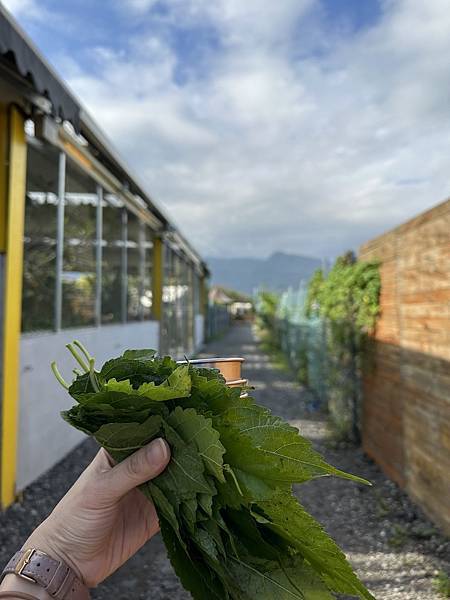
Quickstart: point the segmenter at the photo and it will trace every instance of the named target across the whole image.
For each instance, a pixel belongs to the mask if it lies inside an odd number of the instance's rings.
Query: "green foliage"
[[[306,312],[311,317],[319,317],[325,322],[328,361],[327,372],[328,406],[332,419],[335,436],[343,440],[351,438],[355,441],[359,436],[359,406],[361,401],[360,374],[368,344],[367,335],[374,329],[379,312],[379,299],[381,284],[378,262],[357,262],[353,254],[349,252],[338,259],[326,278],[320,270],[316,272],[310,282],[308,290]]]
[[[433,586],[437,592],[444,598],[450,598],[450,578],[448,574],[441,570],[433,579]]]
[[[279,301],[279,296],[275,293],[267,291],[259,291],[256,302],[256,308],[260,327],[269,330],[273,330]]]
[[[310,280],[308,285],[308,289],[306,301],[305,313],[307,317],[312,317],[318,310],[319,306],[318,302],[320,293],[323,287],[325,280],[324,274],[322,269],[317,269]]]
[[[73,382],[69,389],[77,404],[63,414],[64,418],[75,427],[91,434],[117,460],[122,460],[158,436],[164,436],[171,448],[171,460],[167,469],[155,479],[141,486],[143,493],[154,502],[160,520],[162,535],[171,561],[184,586],[197,600],[273,600],[331,600],[333,591],[372,600],[371,595],[354,574],[344,555],[316,521],[302,508],[292,494],[292,485],[325,476],[337,476],[363,483],[368,482],[328,465],[297,430],[255,403],[251,397],[241,398],[239,389],[228,388],[218,371],[178,365],[169,358],[157,358],[152,351],[128,351],[122,357],[108,361],[97,373],[90,359],[90,371]]]
[[[310,316],[315,315],[324,318],[346,330],[349,325],[361,332],[369,332],[374,328],[379,311],[379,298],[381,283],[379,272],[379,262],[353,262],[348,254],[338,259],[325,279],[321,270],[316,271],[308,286],[307,311]]]

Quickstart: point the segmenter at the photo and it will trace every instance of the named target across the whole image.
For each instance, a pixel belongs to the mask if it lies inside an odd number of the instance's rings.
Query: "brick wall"
[[[365,450],[391,478],[402,486],[445,531],[450,532],[450,200],[391,231],[367,243],[360,250],[360,260],[380,259],[381,263],[382,292],[381,297],[381,314],[374,339],[374,359],[364,378],[363,445]]]

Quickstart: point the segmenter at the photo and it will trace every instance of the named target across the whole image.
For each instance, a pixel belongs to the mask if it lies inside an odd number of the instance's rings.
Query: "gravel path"
[[[450,571],[450,545],[436,530],[417,507],[365,457],[358,448],[332,447],[324,418],[306,411],[307,392],[295,383],[289,374],[274,368],[268,356],[264,354],[248,326],[240,325],[235,327],[224,337],[208,345],[202,356],[245,356],[244,374],[256,388],[254,395],[258,402],[265,405],[300,428],[302,432],[333,465],[370,479],[375,485],[371,488],[332,478],[315,481],[298,487],[297,493],[304,505],[324,526],[340,545],[361,577],[378,600],[434,600],[440,598],[433,589],[432,581],[438,570]],[[96,445],[88,439],[53,469],[25,491],[23,501],[14,505],[0,515],[0,565],[3,565],[36,525],[44,518],[96,453]],[[160,536],[156,536],[122,568],[91,594],[95,600],[138,600],[186,600],[190,597],[181,587],[168,562]]]

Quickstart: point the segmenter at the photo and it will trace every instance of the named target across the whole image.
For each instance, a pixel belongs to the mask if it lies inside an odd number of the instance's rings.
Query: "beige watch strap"
[[[43,588],[51,598],[58,600],[87,600],[90,598],[88,589],[78,578],[74,571],[63,562],[54,559],[43,552],[33,548],[18,551],[11,559],[3,571],[3,575],[10,574],[14,574],[29,582],[37,584]]]
[[[49,596],[45,589],[35,583],[30,582],[14,574],[7,574],[4,578],[0,585],[1,592],[0,593],[0,598],[8,598],[8,600],[25,597],[24,598],[35,600],[51,600],[51,596]]]

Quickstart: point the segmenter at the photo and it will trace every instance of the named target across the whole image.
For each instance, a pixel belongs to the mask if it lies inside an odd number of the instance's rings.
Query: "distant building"
[[[221,286],[212,286],[209,292],[209,303],[226,306],[231,316],[236,319],[241,319],[250,318],[253,313],[253,303],[249,297],[233,290],[230,290]]]

